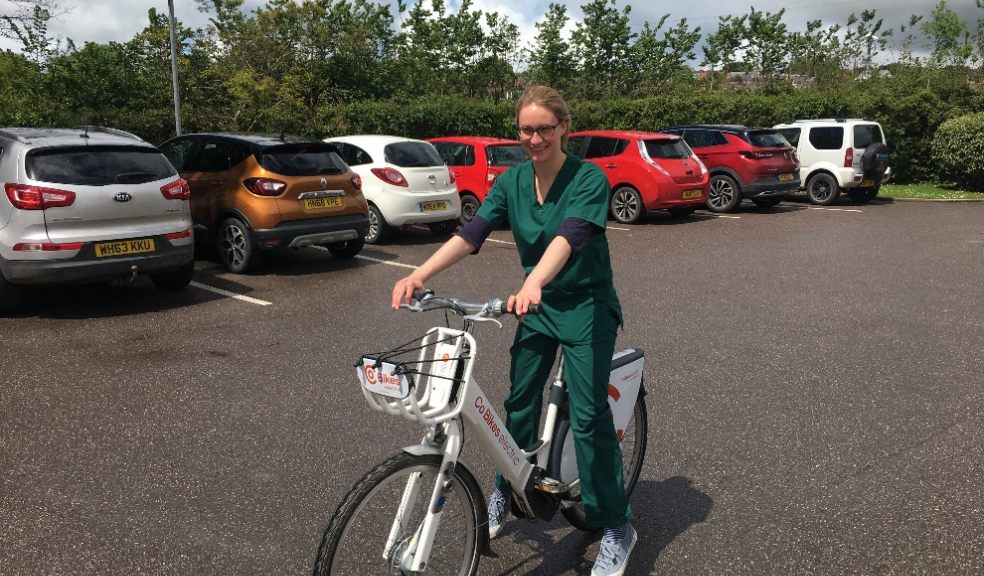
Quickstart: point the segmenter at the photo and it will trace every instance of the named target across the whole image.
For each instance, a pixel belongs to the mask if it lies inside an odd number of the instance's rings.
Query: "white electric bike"
[[[424,439],[380,463],[353,486],[331,518],[321,541],[314,569],[314,575],[402,575],[430,573],[464,576],[477,574],[480,555],[490,549],[485,497],[472,471],[459,459],[467,429],[513,488],[511,506],[518,517],[550,519],[558,509],[575,528],[588,529],[581,503],[576,460],[569,421],[562,358],[552,384],[541,434],[534,446],[518,447],[487,396],[471,376],[479,348],[470,331],[476,322],[495,322],[506,313],[502,299],[478,304],[434,296],[430,291],[415,291],[411,311],[440,309],[463,317],[463,330],[440,326],[430,329],[423,337],[386,352],[367,354],[355,365],[363,394],[372,408],[420,423],[425,429]],[[638,348],[614,353],[609,384],[609,400],[623,456],[624,487],[628,496],[634,490],[645,457],[648,427],[643,385],[644,352]]]

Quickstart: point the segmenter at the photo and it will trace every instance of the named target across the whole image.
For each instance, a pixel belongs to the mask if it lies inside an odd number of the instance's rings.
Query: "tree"
[[[565,90],[574,77],[576,70],[576,64],[569,46],[561,34],[568,21],[566,7],[562,4],[551,3],[544,18],[535,24],[538,34],[529,58],[530,64],[528,71],[530,81],[535,84],[541,84],[554,87],[561,91]]]
[[[737,59],[737,52],[742,46],[745,33],[745,23],[748,16],[735,17],[731,15],[719,16],[718,29],[712,34],[708,35],[703,49],[704,57],[701,65],[710,66],[711,78],[711,90],[715,86],[713,81],[715,70],[727,71],[729,65]]]
[[[839,80],[843,63],[840,57],[841,46],[838,34],[841,25],[835,24],[824,28],[821,19],[807,22],[806,30],[802,33],[795,33],[790,36],[791,70],[799,72],[813,79],[816,85],[824,85],[833,80]]]
[[[694,49],[701,36],[699,26],[691,30],[685,18],[681,19],[676,26],[666,30],[661,38],[657,36],[669,17],[666,13],[654,27],[646,21],[642,30],[632,48],[632,57],[637,81],[633,82],[637,87],[636,91],[641,95],[648,95],[655,89],[664,88],[684,71],[690,71],[685,62],[697,58]]]
[[[935,67],[958,66],[965,66],[973,53],[969,35],[966,25],[957,13],[948,7],[945,0],[941,0],[933,10],[927,20],[923,23],[922,30],[926,34],[931,50],[930,58]]]
[[[15,7],[14,13],[0,15],[0,36],[17,40],[21,43],[23,53],[28,59],[37,64],[44,67],[49,59],[57,53],[60,43],[58,39],[53,38],[49,35],[48,26],[50,20],[65,12],[54,0],[8,0],[8,3]]]
[[[584,16],[583,21],[578,23],[572,35],[572,42],[580,59],[580,85],[585,91],[585,95],[602,96],[620,94],[624,94],[628,87],[625,80],[631,67],[630,50],[631,43],[635,35],[631,31],[629,21],[630,5],[618,11],[614,0],[592,0],[592,2],[581,6]]]
[[[851,67],[852,77],[857,78],[860,69],[864,71],[865,75],[870,77],[873,72],[873,62],[881,50],[885,49],[892,34],[892,29],[882,29],[883,21],[880,17],[876,20],[877,11],[873,9],[862,11],[860,18],[852,12],[848,17],[843,49],[845,63]]]
[[[744,29],[745,53],[746,60],[752,64],[753,69],[759,73],[764,87],[768,90],[774,90],[779,82],[780,75],[788,69],[788,62],[790,51],[789,39],[786,26],[781,21],[785,8],[781,9],[775,14],[758,11],[753,7],[746,20]]]

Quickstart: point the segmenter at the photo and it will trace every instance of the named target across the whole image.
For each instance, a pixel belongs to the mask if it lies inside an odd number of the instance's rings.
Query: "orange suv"
[[[261,136],[210,133],[184,135],[168,140],[160,148],[191,187],[190,207],[194,225],[206,231],[205,237],[213,240],[222,263],[232,272],[241,273],[255,268],[266,252],[281,248],[298,248],[311,245],[323,245],[337,258],[352,258],[362,250],[369,225],[367,203],[361,191],[361,179],[349,169],[331,144],[313,140],[293,140]]]

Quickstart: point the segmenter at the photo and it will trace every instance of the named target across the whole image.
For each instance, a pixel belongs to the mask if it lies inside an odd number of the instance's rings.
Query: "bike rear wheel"
[[[416,531],[425,518],[432,491],[440,471],[442,459],[436,455],[413,455],[401,452],[380,464],[359,481],[346,496],[335,512],[323,536],[314,568],[314,576],[348,576],[404,574],[399,567],[404,553],[413,543]],[[483,496],[476,480],[464,466],[456,466],[450,488],[445,495],[446,501],[426,569],[427,574],[471,576],[477,573],[480,551],[478,531],[486,528],[487,521]],[[406,503],[395,542],[387,549],[387,541],[402,503],[406,485],[411,478],[416,478],[420,486],[415,499]]]
[[[623,469],[623,484],[627,499],[631,496],[639,477],[647,449],[648,427],[647,409],[644,400],[644,395],[640,389],[633,411],[633,415],[620,441]],[[558,424],[557,433],[552,447],[549,466],[551,476],[566,482],[577,477],[576,458],[573,444],[574,440],[569,420],[563,419]],[[565,498],[566,502],[562,504],[561,511],[570,524],[579,529],[589,531],[597,529],[588,526],[584,509],[580,496],[579,484]]]

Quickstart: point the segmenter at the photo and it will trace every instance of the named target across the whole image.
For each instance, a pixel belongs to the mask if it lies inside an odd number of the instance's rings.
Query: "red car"
[[[756,129],[735,125],[696,125],[669,128],[665,132],[682,136],[711,172],[710,195],[707,204],[708,209],[714,212],[731,212],[739,206],[743,198],[748,198],[760,207],[771,207],[777,205],[785,195],[798,191],[800,185],[799,164],[795,149],[776,129]]]
[[[461,223],[466,223],[471,220],[490,189],[496,178],[511,166],[526,161],[527,157],[519,142],[514,140],[487,137],[455,136],[428,139],[435,147],[442,158],[450,168],[456,182],[461,200]]]
[[[707,201],[709,194],[709,175],[706,168],[680,136],[637,131],[580,131],[569,136],[568,152],[597,164],[606,173],[612,190],[609,210],[616,221],[629,224],[636,222],[648,211],[664,209],[674,216],[682,217],[690,214]]]

